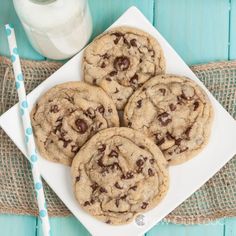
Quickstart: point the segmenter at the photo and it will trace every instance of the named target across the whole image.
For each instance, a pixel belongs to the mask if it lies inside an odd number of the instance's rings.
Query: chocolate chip
[[[104,223],[111,224],[111,222],[112,221],[108,220]]]
[[[178,100],[177,104],[181,105],[184,104],[184,103],[181,96],[177,96],[177,100]]]
[[[155,160],[155,158],[154,160],[153,158],[149,160],[150,164],[154,164]]]
[[[62,126],[62,119],[60,120],[56,120],[59,122],[60,122],[54,129],[53,131],[56,135],[57,132],[61,132]]]
[[[140,159],[136,161],[136,165],[139,167],[143,165],[144,163],[145,162],[141,159]]]
[[[101,187],[100,187],[99,191],[102,193],[107,193],[107,190],[105,188]]]
[[[137,39],[131,39],[130,42],[131,46],[136,47],[137,47],[136,40]]]
[[[114,41],[114,44],[118,44],[118,43],[120,39],[120,38],[117,37]]]
[[[114,186],[118,189],[123,189],[119,184],[117,181]]]
[[[120,177],[123,179],[129,179],[133,178],[133,173],[131,172],[127,172],[124,176],[124,174]]]
[[[119,198],[122,200],[126,199],[127,195],[124,195]]]
[[[122,101],[124,99],[121,98],[117,98],[118,101]]]
[[[142,91],[146,91],[148,89],[144,87],[143,86]]]
[[[75,122],[75,124],[80,134],[83,134],[87,131],[88,127],[87,123],[82,119],[77,119]]]
[[[174,138],[171,133],[167,131],[166,134],[167,139],[170,140],[174,139]]]
[[[99,128],[101,127],[103,123],[101,121],[98,125],[98,129]]]
[[[159,116],[158,114],[158,119],[163,127],[164,126],[165,126],[169,124],[172,120],[170,114],[166,112],[161,113]]]
[[[150,167],[148,170],[148,174],[150,177],[155,175],[152,169]]]
[[[158,90],[163,94],[161,95],[165,96],[166,93],[166,89],[162,88]]]
[[[93,79],[92,83],[95,84],[96,84],[97,80],[95,79]]]
[[[127,126],[130,127],[132,126],[132,122],[128,122]]]
[[[114,150],[111,150],[111,151],[108,156],[111,157],[116,157],[117,158],[118,157],[118,153]]]
[[[112,71],[108,74],[111,76],[117,75],[117,71]]]
[[[143,60],[140,58],[139,63],[142,63]]]
[[[145,162],[148,158],[147,157],[143,157],[143,158]]]
[[[102,54],[102,58],[105,59],[109,59],[109,56],[106,52],[103,56]]]
[[[80,180],[80,176],[77,176],[76,178],[76,182],[79,182]]]
[[[74,104],[74,97],[69,95],[66,93],[66,95],[65,99],[69,101],[70,103]]]
[[[199,106],[199,102],[197,101],[196,101],[193,103],[194,107],[194,111],[196,111]]]
[[[176,106],[175,105],[171,103],[169,106],[170,110],[172,111],[176,110]]]
[[[138,173],[142,173],[143,169],[143,167],[137,167],[139,168],[135,171]]]
[[[145,147],[141,145],[138,146],[142,149],[145,149]]]
[[[93,192],[99,187],[97,183],[95,181],[90,187],[92,188],[92,192]]]
[[[183,139],[179,138],[175,140],[175,145],[178,145],[179,146],[182,140]]]
[[[167,153],[170,155],[174,154],[173,153],[173,151],[168,151]]]
[[[102,157],[98,159],[97,163],[99,166],[103,168],[104,167],[105,167],[102,160]],[[104,169],[102,169],[102,172],[107,171]]]
[[[122,39],[124,40],[124,44],[126,44],[129,49],[131,46],[127,39],[126,38]]]
[[[130,78],[130,82],[133,84],[137,84],[138,82],[138,75],[137,74],[133,74],[135,75]]]
[[[165,142],[165,138],[160,135],[162,134],[157,134],[155,135],[156,141],[155,143],[158,145],[160,145],[164,143]]]
[[[74,112],[76,111],[76,110],[70,107],[71,108],[68,108],[69,115],[70,115]]]
[[[96,203],[95,202],[94,199],[91,199],[90,202],[92,204]]]
[[[35,119],[35,116],[38,110],[39,105],[38,104],[37,102],[35,105],[35,109],[33,115],[33,119]]]
[[[113,109],[112,111],[112,108],[108,108],[108,112],[111,113],[112,113]]]
[[[113,93],[115,94],[119,92],[118,88],[115,89],[117,90]]]
[[[118,208],[119,204],[119,199],[116,199],[115,202],[116,207]]]
[[[69,139],[67,140],[66,140],[62,137],[61,136],[58,140],[63,142],[63,146],[65,149],[68,145],[68,144],[72,142],[73,141]]]
[[[125,35],[119,32],[114,32],[116,33],[112,33],[111,35],[115,35],[116,37],[116,39],[114,41],[115,44],[119,44],[118,43],[120,39],[120,38],[124,36]]]
[[[104,152],[106,148],[106,145],[105,144],[101,144],[98,148],[99,153],[100,152]]]
[[[185,131],[184,133],[187,137],[189,140],[189,136],[192,126],[189,126]]]
[[[104,61],[101,65],[101,68],[105,68],[106,66],[105,62]]]
[[[50,112],[56,113],[60,111],[59,110],[58,105],[52,105],[50,108]]]
[[[151,57],[154,57],[155,55],[155,51],[153,49],[149,49],[148,52],[150,53]]]
[[[115,32],[110,35],[115,35],[117,37],[123,37],[125,35],[123,33],[119,32]]]
[[[181,153],[189,149],[187,148],[189,147],[181,147],[180,150],[179,154],[180,153]]]
[[[115,69],[120,71],[124,71],[128,69],[130,65],[130,61],[128,57],[124,56],[119,56],[121,57],[116,57],[114,61],[113,65]]]
[[[101,114],[104,114],[105,110],[104,106],[102,105],[101,105],[97,108],[98,110]]]
[[[142,100],[138,100],[137,103],[137,108],[141,108],[142,104]]]
[[[84,114],[92,119],[94,119],[96,117],[94,109],[91,107],[89,107]]]
[[[148,204],[147,202],[143,202],[141,208],[143,209],[147,209],[145,208],[149,205]]]
[[[137,187],[136,185],[129,188],[132,189],[134,191],[136,191]]]
[[[108,81],[112,81],[112,79],[108,77],[105,79]]]
[[[90,205],[90,202],[89,201],[85,201],[84,204],[84,206],[86,206]]]
[[[79,151],[79,146],[75,145],[72,145],[71,148],[71,152],[76,153]]]

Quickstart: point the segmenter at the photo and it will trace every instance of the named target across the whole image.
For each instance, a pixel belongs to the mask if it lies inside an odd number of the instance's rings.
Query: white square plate
[[[209,143],[205,149],[197,156],[193,159],[181,165],[170,167],[170,188],[166,197],[157,207],[144,214],[144,219],[145,225],[139,226],[134,222],[126,225],[116,226],[108,225],[97,220],[81,209],[74,196],[71,184],[70,168],[62,165],[51,162],[39,157],[40,170],[43,177],[70,210],[90,232],[93,235],[130,236],[135,236],[143,234],[174,209],[180,204],[217,172],[223,165],[231,159],[236,152],[236,122],[216,100],[194,74],[168,43],[140,12],[137,8],[131,6],[111,27],[123,25],[127,25],[139,28],[148,32],[156,38],[162,46],[166,58],[167,68],[167,73],[179,74],[187,76],[197,82],[207,92],[214,107],[215,116],[212,128],[212,132]],[[81,62],[83,51],[82,51],[74,57],[35,89],[28,95],[28,101],[31,109],[36,100],[47,90],[57,84],[69,81],[77,81],[82,79],[81,66]],[[18,103],[0,117],[0,124],[5,131],[15,143],[20,150],[26,155],[26,148],[24,142],[21,122],[18,110]]]

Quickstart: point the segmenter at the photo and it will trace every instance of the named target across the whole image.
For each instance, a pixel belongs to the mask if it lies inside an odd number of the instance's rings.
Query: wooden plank
[[[231,60],[236,59],[236,0],[229,0],[231,4],[230,25],[230,46],[229,59]]]
[[[153,1],[155,0],[124,0],[120,1],[108,0],[89,0],[91,12],[92,14],[94,27],[93,32],[93,37],[99,34],[105,30],[107,28],[126,10],[133,5],[139,8],[142,12],[149,20],[151,23],[153,19]]]
[[[208,236],[214,235],[215,236],[224,236],[224,220],[220,220],[218,221],[212,222],[207,224],[191,225],[184,225],[170,224],[162,222],[158,224],[149,231],[146,235],[147,236],[174,236],[172,235],[181,236],[197,236],[201,235]]]
[[[160,223],[153,227],[149,232],[144,235],[147,236],[179,236],[184,236],[185,234],[185,227],[181,225],[170,224],[165,222],[160,222]]]
[[[228,41],[229,19],[229,0],[184,0],[155,0],[154,20],[154,24],[163,35],[188,64],[203,63],[211,61],[224,60],[228,60]],[[236,37],[236,31],[234,32]]]
[[[0,235],[5,236],[31,236],[35,235],[36,229],[36,217],[30,216],[26,216],[6,215],[0,215]]]
[[[8,23],[12,23],[14,26],[17,40],[19,55],[23,58],[38,60],[44,60],[45,58],[39,54],[33,49],[28,40],[20,22],[16,14],[12,1],[6,0],[1,0],[0,7],[0,55],[4,55],[9,56],[9,51],[8,47],[7,40],[5,33],[4,25]]]
[[[71,216],[72,217],[54,217],[50,218],[51,232],[51,236],[79,236],[77,235],[86,236],[90,236],[89,232],[85,229],[85,228],[76,218]],[[42,231],[41,223],[39,219],[38,221],[38,225],[37,236],[43,236]]]
[[[236,234],[236,218],[226,218],[225,221],[225,229],[224,236],[235,236]]]

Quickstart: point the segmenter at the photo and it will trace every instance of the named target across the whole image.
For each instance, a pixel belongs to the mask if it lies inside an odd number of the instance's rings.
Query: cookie
[[[171,164],[178,164],[187,161],[201,151],[206,144],[209,138],[213,115],[213,108],[206,94],[201,87],[191,80],[187,78],[173,75],[161,75],[151,79],[133,94],[125,108],[124,115],[125,125],[133,128],[143,133],[153,140],[159,147],[162,151],[167,161]]]
[[[119,27],[106,32],[97,38],[85,49],[83,62],[84,80],[89,83],[97,85],[104,89],[110,96],[114,102],[118,110],[122,110],[133,92],[151,77],[165,72],[165,59],[161,48],[157,40],[147,33],[139,29],[127,27]]]
[[[68,82],[55,86],[48,91],[38,100],[31,113],[32,124],[37,145],[41,155],[48,160],[61,163],[66,165],[70,165],[74,157],[84,143],[92,136],[100,130],[110,127],[119,126],[119,120],[117,111],[113,102],[103,90],[97,87],[81,82]]]
[[[120,128],[111,128],[100,131],[85,144],[74,158],[71,169],[74,189],[76,198],[82,207],[89,213],[98,219],[109,224],[124,224],[130,222],[134,217],[138,213],[146,211],[156,206],[165,195],[168,189],[169,178],[168,176],[167,163],[162,153],[156,145],[144,135],[134,130],[124,127]]]

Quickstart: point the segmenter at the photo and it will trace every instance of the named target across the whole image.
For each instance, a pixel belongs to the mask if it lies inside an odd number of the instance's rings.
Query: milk
[[[87,0],[13,0],[14,6],[29,39],[32,45],[39,53],[48,58],[55,59],[65,59],[71,57],[82,49],[88,41],[92,32],[92,20]]]

